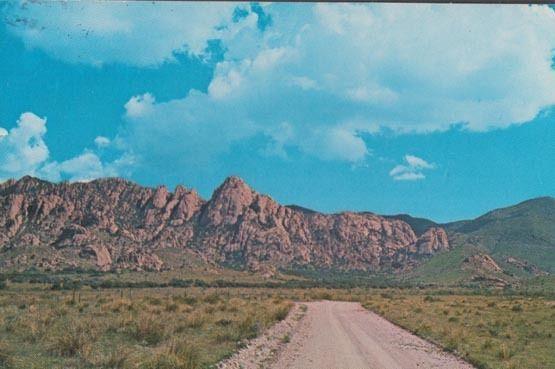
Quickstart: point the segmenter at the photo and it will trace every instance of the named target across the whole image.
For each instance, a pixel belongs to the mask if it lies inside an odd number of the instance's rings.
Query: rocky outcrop
[[[96,265],[100,270],[104,271],[109,270],[112,264],[112,259],[109,250],[105,246],[101,245],[88,245],[82,249],[80,257],[81,256],[93,255],[95,259]]]
[[[478,271],[481,271],[495,273],[500,273],[504,271],[500,268],[498,264],[494,261],[492,257],[486,254],[475,254],[467,257],[463,260],[463,266],[470,267]]]
[[[505,260],[506,263],[526,272],[527,272],[535,276],[544,276],[550,274],[547,272],[542,270],[535,265],[528,262],[529,261],[522,260],[512,257],[506,257]]]
[[[445,231],[439,227],[431,227],[418,237],[409,224],[401,220],[385,218],[376,214],[345,212],[337,214],[323,214],[298,207],[281,205],[268,196],[255,192],[239,177],[228,177],[207,202],[194,191],[178,186],[173,193],[163,186],[154,189],[143,187],[122,179],[102,179],[84,183],[65,183],[55,184],[29,177],[25,177],[17,181],[10,180],[0,185],[0,263],[7,258],[10,250],[32,247],[55,251],[60,263],[85,263],[101,270],[119,269],[160,270],[166,267],[155,251],[168,247],[192,251],[208,262],[235,266],[265,273],[284,267],[307,265],[336,268],[374,270],[411,265],[422,258],[448,248],[449,242]]]
[[[449,245],[448,237],[446,232],[444,229],[437,227],[432,227],[423,233],[419,238],[416,243],[416,252],[420,255],[431,255],[439,251],[445,250]]]

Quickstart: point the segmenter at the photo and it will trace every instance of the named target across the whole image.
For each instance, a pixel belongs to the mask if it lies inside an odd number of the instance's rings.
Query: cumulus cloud
[[[236,35],[225,40],[226,53],[223,61],[217,64],[207,93],[195,91],[182,99],[164,103],[138,97],[131,98],[130,103],[148,107],[149,113],[139,119],[128,111],[127,143],[140,152],[177,157],[183,150],[191,161],[223,153],[235,142],[260,134],[267,138],[268,148],[265,152],[285,156],[289,146],[324,160],[362,161],[369,151],[362,137],[384,127],[403,132],[423,132],[448,129],[454,124],[461,124],[472,130],[484,130],[532,120],[540,110],[555,103],[555,74],[551,66],[552,51],[555,46],[555,12],[546,6],[478,6],[418,5],[276,4],[265,7],[272,16],[272,25],[262,32],[254,26],[242,28]],[[396,177],[408,179],[420,179],[421,173],[410,172]],[[279,132],[287,121],[286,135]]]
[[[26,2],[21,5],[15,3],[5,7],[4,14],[9,30],[21,37],[28,47],[41,49],[55,57],[71,62],[101,65],[114,62],[140,66],[153,66],[168,61],[175,61],[175,53],[187,53],[197,56],[203,56],[207,45],[207,40],[221,38],[234,29],[231,17],[235,5],[226,3],[215,5],[207,3],[194,3],[184,4],[160,2],[152,3],[116,2],[109,4],[94,2],[46,2],[36,3]]]
[[[43,178],[53,181],[58,181],[65,179],[73,182],[76,181],[84,182],[103,177],[115,177],[121,175],[122,171],[134,163],[133,157],[129,155],[125,155],[111,162],[103,162],[97,154],[91,151],[85,150],[83,153],[73,158],[63,161],[59,163],[55,161],[47,163],[38,169],[37,175]]]
[[[125,110],[128,117],[135,118],[142,116],[149,113],[153,109],[153,105],[155,102],[154,96],[149,93],[144,94],[131,97],[129,101],[124,105]]]
[[[159,102],[149,93],[132,97],[125,106],[125,122],[118,136],[120,146],[139,160],[149,164],[171,161],[180,166],[203,165],[228,152],[236,143],[256,137],[268,145],[264,153],[286,157],[290,147],[323,160],[339,160],[351,163],[364,161],[370,151],[363,138],[365,134],[373,134],[382,127],[400,133],[445,130],[456,124],[470,130],[481,131],[530,121],[543,109],[555,104],[555,73],[552,67],[555,44],[555,12],[547,6],[464,6],[416,4],[270,4],[254,11],[244,4],[155,4],[112,4],[104,7],[94,3],[69,3],[61,18],[58,2],[48,6],[29,6],[37,24],[47,24],[45,32],[35,28],[13,29],[29,46],[41,48],[60,59],[93,63],[120,62],[145,66],[172,59],[175,52],[184,51],[201,56],[209,39],[219,38],[226,53],[216,65],[207,92],[192,91],[181,99]],[[397,179],[416,180],[424,177],[423,170],[429,170],[407,156],[406,163],[394,172]],[[75,35],[81,22],[93,33],[74,44],[61,36],[67,34]]]
[[[49,150],[43,139],[46,132],[46,118],[41,118],[32,113],[28,112],[22,114],[17,122],[16,126],[8,131],[4,129],[0,130],[0,162],[0,177],[7,178],[13,176],[20,176],[24,174],[34,174],[37,168],[47,160],[49,155]]]
[[[41,118],[31,112],[26,112],[21,115],[14,128],[7,130],[0,127],[0,175],[0,179],[18,178],[24,175],[32,175],[55,181],[63,179],[68,179],[72,181],[85,180],[108,176],[115,176],[132,164],[133,157],[128,153],[111,162],[104,163],[98,155],[92,151],[86,150],[80,155],[61,162],[52,161],[49,154],[49,150],[44,138],[47,131],[46,118]],[[110,140],[104,137],[98,137],[95,141],[99,147]]]
[[[435,165],[427,162],[423,159],[413,155],[405,155],[404,160],[406,164],[401,164],[396,166],[391,170],[389,174],[394,180],[407,181],[413,181],[420,180],[425,178],[423,171],[426,170],[434,169]]]
[[[95,145],[99,148],[104,148],[110,145],[111,141],[109,138],[102,136],[97,136],[94,141]]]

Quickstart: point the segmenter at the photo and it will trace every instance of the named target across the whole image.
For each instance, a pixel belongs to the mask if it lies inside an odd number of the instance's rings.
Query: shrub
[[[181,369],[178,360],[174,355],[164,354],[160,354],[147,361],[141,364],[139,368],[142,369]]]
[[[493,337],[497,337],[499,334],[499,329],[500,331],[499,327],[495,327],[497,326],[490,328],[488,330],[489,334]]]
[[[283,336],[281,341],[283,342],[281,343],[289,343],[291,339],[290,335],[289,334],[285,334],[287,335]]]
[[[177,311],[179,306],[177,304],[173,303],[169,304],[168,303],[165,307],[165,310],[168,312],[175,312]]]
[[[4,342],[0,341],[0,368],[5,368],[7,369],[12,367],[12,355],[11,351],[8,347]]]
[[[108,369],[121,369],[125,368],[129,358],[129,351],[121,346],[117,346],[106,352],[101,354],[97,352],[90,353],[93,358],[89,359],[89,364],[93,365],[94,367],[98,367]]]
[[[492,348],[493,347],[493,343],[490,339],[486,339],[483,344],[482,347],[484,350],[488,350]]]
[[[453,336],[448,336],[445,341],[444,346],[445,351],[451,352],[455,352],[458,348],[458,342],[457,338]]]
[[[523,309],[522,305],[518,304],[512,306],[511,310],[515,312],[522,312],[523,310]]]
[[[254,319],[252,315],[248,315],[245,319],[241,321],[238,327],[239,336],[245,338],[249,339],[254,338],[258,336],[260,328],[260,324]]]
[[[189,328],[191,328],[195,329],[200,328],[206,323],[207,319],[206,315],[199,312],[196,312],[186,317],[185,321],[185,325]]]
[[[220,298],[218,294],[216,293],[212,293],[207,295],[203,298],[203,301],[209,304],[215,304],[220,301]]]
[[[221,319],[217,321],[216,320],[215,324],[223,327],[231,325],[233,323],[232,320],[228,319]]]
[[[235,342],[240,341],[241,338],[238,336],[239,332],[238,331],[234,331],[230,329],[225,330],[217,333],[214,339],[215,343],[221,344],[227,342]]]
[[[508,347],[504,344],[502,344],[498,352],[498,355],[499,359],[503,360],[507,360],[508,359],[512,356],[512,353]]]
[[[142,364],[139,368],[142,369],[199,369],[201,366],[200,357],[196,348],[184,342],[178,342],[171,345],[168,353],[156,355],[155,357]]]
[[[192,345],[182,341],[176,344],[172,345],[171,352],[176,356],[178,360],[180,365],[179,369],[196,369],[200,367],[200,356],[197,349]]]
[[[96,341],[97,335],[93,326],[92,321],[86,322],[69,319],[64,319],[63,321],[52,329],[49,334],[50,344],[50,351],[62,356],[72,357],[83,353],[83,349]]]
[[[162,301],[161,299],[156,297],[152,297],[148,296],[146,299],[149,304],[154,306],[158,306],[162,305]]]
[[[273,316],[274,320],[279,321],[280,321],[284,320],[287,316],[289,312],[291,305],[287,304],[289,305],[279,307],[273,312]]]
[[[132,321],[130,332],[133,338],[140,342],[144,343],[147,345],[155,345],[159,343],[164,339],[165,335],[165,328],[161,322],[151,316],[148,317],[140,316]]]

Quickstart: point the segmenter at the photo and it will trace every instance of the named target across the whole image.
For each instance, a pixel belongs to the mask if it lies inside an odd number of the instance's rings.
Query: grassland
[[[247,339],[255,337],[260,331],[286,316],[292,303],[271,292],[236,289],[149,289],[58,291],[30,289],[14,285],[0,293],[0,369],[87,368],[191,369],[208,367],[234,352]]]
[[[286,278],[271,288],[241,287],[243,283],[255,283],[254,276],[226,276],[222,283],[220,277],[202,280],[201,286],[174,287],[171,283],[166,287],[136,288],[113,287],[120,285],[142,286],[145,276],[122,275],[117,279],[126,283],[108,282],[109,288],[84,284],[72,290],[54,283],[24,282],[9,281],[0,292],[0,369],[64,368],[73,369],[113,368],[126,369],[174,369],[209,368],[241,347],[245,341],[286,316],[292,301],[306,301],[318,299],[357,301],[397,324],[456,353],[481,368],[517,368],[536,369],[555,368],[555,316],[554,279],[544,276],[521,290],[472,289],[462,288],[314,288],[312,281],[304,288],[285,288],[292,282]],[[108,274],[97,277],[109,281]],[[220,284],[230,284],[225,287],[213,287]],[[295,285],[304,281],[295,279]]]
[[[515,296],[492,295],[488,296],[472,295],[450,295],[416,294],[392,290],[368,296],[363,305],[401,326],[458,354],[479,368],[515,368],[538,369],[555,368],[555,301],[539,298],[530,298]]]

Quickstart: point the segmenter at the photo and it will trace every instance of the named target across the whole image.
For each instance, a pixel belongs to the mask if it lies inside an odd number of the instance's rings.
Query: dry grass
[[[80,291],[78,298],[71,292],[41,290],[3,291],[0,295],[0,369],[31,368],[96,368],[125,369],[129,368],[150,369],[183,369],[206,368],[237,350],[246,339],[255,337],[265,328],[284,318],[292,304],[273,292],[235,289],[166,289]]]
[[[521,368],[534,369],[555,368],[555,308],[552,302],[539,298],[529,298],[494,296],[463,296],[459,295],[429,296],[399,292],[393,292],[386,298],[378,294],[368,296],[364,301],[364,306],[419,335],[443,346],[446,350],[455,352],[479,368]]]
[[[436,291],[387,289],[301,289],[183,288],[104,290],[84,290],[79,293],[12,287],[0,292],[0,369],[30,368],[83,369],[103,368],[108,369],[181,369],[208,368],[243,345],[244,340],[257,336],[263,329],[286,317],[293,300],[306,301],[320,299],[359,301],[366,307],[423,337],[431,340],[467,359],[479,368],[519,368],[534,369],[555,368],[555,303],[543,297],[527,298],[523,297],[464,295],[464,291],[443,295]],[[290,337],[283,337],[285,343]]]

